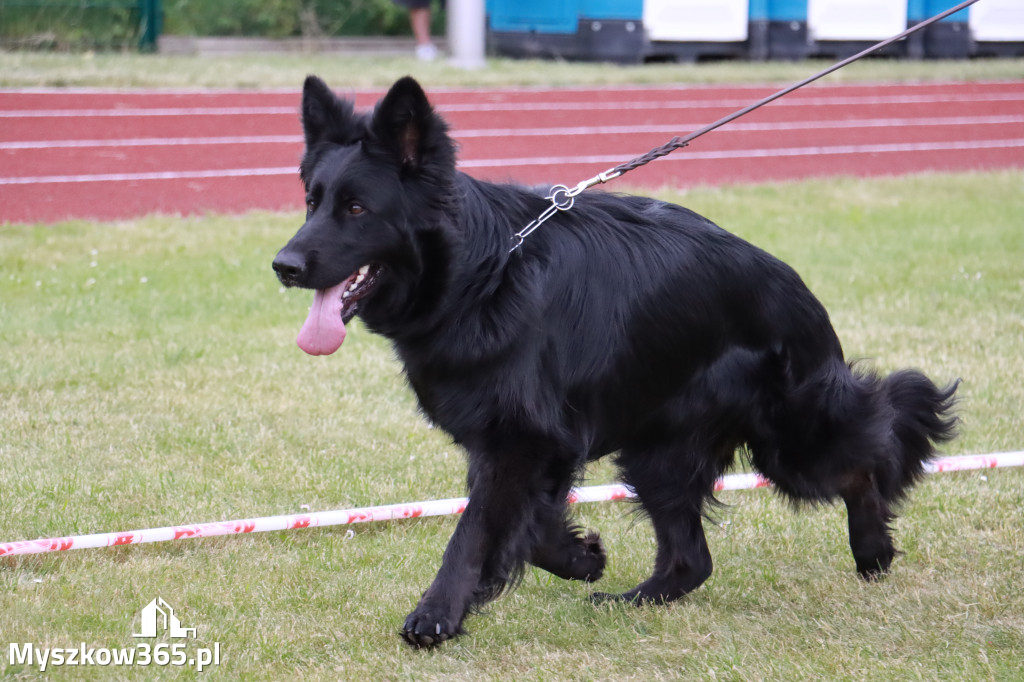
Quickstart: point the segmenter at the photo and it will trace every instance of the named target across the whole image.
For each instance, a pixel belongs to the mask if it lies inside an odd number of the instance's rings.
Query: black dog
[[[889,534],[894,505],[918,478],[935,444],[954,437],[954,385],[941,389],[918,371],[904,370],[883,378],[848,366],[825,310],[790,267],[685,208],[645,198],[589,191],[510,254],[514,234],[551,204],[541,194],[522,187],[479,182],[455,170],[455,145],[418,84],[409,77],[398,81],[370,115],[358,114],[315,76],[305,82],[301,112],[307,148],[299,170],[307,191],[307,221],[272,263],[282,283],[316,290],[313,307],[298,339],[309,354],[332,354],[344,340],[344,323],[358,313],[368,328],[391,339],[424,412],[468,452],[470,501],[447,548],[439,573],[405,623],[402,634],[413,646],[431,646],[459,633],[467,612],[495,597],[520,576],[526,561],[566,579],[597,580],[606,563],[598,535],[582,533],[568,518],[566,495],[589,461],[617,451],[616,462],[654,526],[658,547],[652,577],[623,595],[594,595],[639,603],[672,601],[700,586],[713,569],[701,522],[717,477],[733,463],[738,446],[746,445],[752,464],[793,501],[844,501],[849,515],[850,543],[858,572],[867,579],[887,571],[896,551]]]

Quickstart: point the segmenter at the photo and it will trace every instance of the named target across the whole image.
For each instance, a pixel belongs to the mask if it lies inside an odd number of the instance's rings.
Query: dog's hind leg
[[[935,454],[935,445],[949,440],[955,434],[956,418],[953,411],[956,384],[941,389],[917,370],[903,370],[884,377],[865,371],[856,371],[836,359],[817,376],[802,385],[788,397],[778,400],[773,434],[751,441],[752,462],[785,494],[795,501],[827,502],[842,497],[848,512],[850,544],[858,573],[868,581],[887,572],[897,552],[894,546],[891,531],[895,508],[923,473],[924,463]]]
[[[866,580],[873,580],[887,572],[897,552],[894,546],[889,525],[894,517],[887,503],[882,496],[872,474],[864,473],[848,477],[843,486],[841,495],[848,511],[849,540],[858,573]]]
[[[657,550],[653,574],[635,588],[619,595],[596,593],[592,597],[597,601],[616,599],[636,603],[672,601],[696,589],[712,574],[713,563],[702,525],[702,515],[705,502],[712,494],[717,471],[710,464],[710,459],[697,463],[691,458],[679,458],[677,453],[671,454],[660,449],[652,452],[634,453],[624,449],[619,460],[627,481],[635,490],[645,511],[653,525],[657,542]]]
[[[853,375],[854,379],[878,407],[874,420],[875,430],[885,434],[885,441],[872,471],[846,476],[839,490],[848,510],[850,542],[858,573],[865,579],[873,579],[887,571],[897,551],[892,544],[890,526],[895,516],[892,509],[923,474],[923,463],[934,455],[935,445],[950,440],[955,434],[957,421],[953,412],[956,383],[941,389],[924,375],[914,370],[902,370],[883,378],[863,373]]]

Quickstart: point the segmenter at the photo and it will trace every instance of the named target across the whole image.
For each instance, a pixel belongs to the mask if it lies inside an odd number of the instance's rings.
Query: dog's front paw
[[[407,643],[416,648],[429,648],[458,635],[464,634],[461,624],[461,619],[454,619],[447,613],[447,609],[420,604],[407,618],[400,634]]]

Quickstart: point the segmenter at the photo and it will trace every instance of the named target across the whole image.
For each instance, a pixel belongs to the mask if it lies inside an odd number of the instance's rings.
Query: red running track
[[[51,222],[68,218],[121,219],[150,213],[195,214],[261,209],[302,211],[303,193],[296,171],[303,146],[298,118],[299,87],[292,91],[184,91],[0,90],[0,222]],[[848,85],[812,85],[769,105],[618,181],[622,186],[655,188],[759,182],[836,175],[865,176],[922,172],[1024,167],[1024,81],[1012,82]],[[429,93],[437,108],[451,123],[462,169],[476,177],[536,184],[573,184],[640,154],[676,135],[691,132],[776,90],[770,86],[689,86],[651,88],[442,90]],[[359,107],[370,107],[383,92],[352,92]]]

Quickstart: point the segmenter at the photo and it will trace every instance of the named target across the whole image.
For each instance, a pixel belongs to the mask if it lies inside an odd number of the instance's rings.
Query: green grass
[[[381,57],[359,57],[331,54],[273,54],[221,56],[186,56],[77,53],[0,52],[0,87],[57,86],[298,88],[308,73],[319,74],[336,87],[382,87],[409,73],[428,86],[583,85],[638,85],[649,84],[794,82],[828,66],[831,62],[725,62],[702,64],[652,64],[637,66],[501,59],[490,59],[486,69],[466,71],[440,61],[426,65],[411,58]],[[832,82],[867,81],[991,80],[1024,78],[1024,59],[998,59],[943,61],[920,61],[869,59],[853,64],[828,77]]]
[[[795,513],[765,490],[722,494],[729,507],[707,531],[717,570],[707,585],[668,609],[590,605],[587,588],[529,569],[521,588],[468,621],[469,635],[432,652],[411,652],[396,632],[434,572],[456,519],[443,518],[0,559],[0,676],[35,679],[31,669],[8,665],[8,642],[32,642],[39,646],[133,647],[140,609],[158,594],[176,607],[185,625],[198,627],[198,647],[221,643],[224,663],[206,673],[232,679],[443,679],[1018,680],[1024,652],[1024,532],[1024,471],[1004,470],[930,476],[913,494],[897,524],[897,542],[905,552],[886,581],[866,586],[855,577],[839,507]],[[152,217],[122,222],[0,227],[0,541],[280,514],[461,495],[465,469],[461,455],[442,434],[422,423],[387,343],[357,325],[336,357],[311,359],[293,346],[310,296],[278,287],[268,264],[299,224],[301,216],[257,213],[239,217]],[[845,179],[659,194],[686,204],[792,263],[829,308],[849,356],[870,356],[879,367],[919,366],[939,380],[962,376],[963,436],[948,447],[951,455],[1024,448],[1024,269],[1024,173],[1017,171],[868,180]],[[590,504],[577,508],[585,524],[603,531],[611,562],[599,589],[623,591],[645,577],[654,553],[652,533],[621,504]],[[62,671],[68,679],[151,678],[156,670],[97,668]],[[610,480],[614,473],[605,464],[592,471],[592,483]]]

